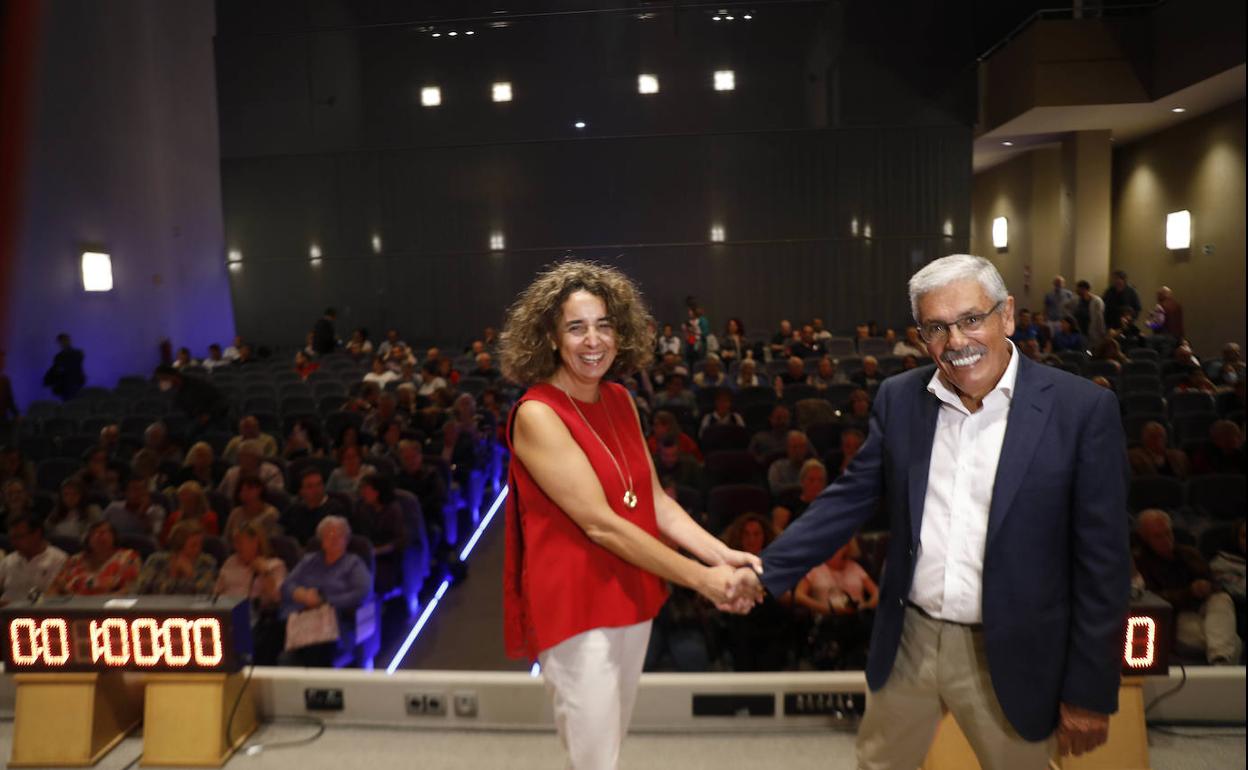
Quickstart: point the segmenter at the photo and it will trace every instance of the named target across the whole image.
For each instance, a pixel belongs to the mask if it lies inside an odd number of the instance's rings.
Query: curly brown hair
[[[744,530],[746,525],[750,522],[757,522],[761,527],[764,538],[764,547],[771,544],[779,535],[774,525],[769,519],[758,513],[748,512],[740,515],[725,529],[720,538],[728,547],[737,550],[741,550]]]
[[[625,376],[649,365],[653,359],[654,337],[654,322],[635,283],[619,269],[588,261],[570,260],[553,264],[543,271],[519,296],[508,312],[500,338],[500,361],[502,373],[510,380],[526,386],[547,380],[558,370],[561,360],[557,350],[552,350],[551,343],[557,338],[563,305],[572,293],[583,290],[602,300],[615,332],[617,354],[607,376]]]

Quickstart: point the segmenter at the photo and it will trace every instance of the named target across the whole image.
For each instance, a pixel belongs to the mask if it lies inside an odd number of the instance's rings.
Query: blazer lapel
[[[911,431],[910,454],[908,470],[908,482],[911,546],[918,547],[922,518],[926,494],[930,462],[940,403],[936,396],[927,391],[927,379],[920,381],[920,393],[917,402],[915,419]]]
[[[990,546],[993,538],[1009,511],[1040,441],[1042,431],[1050,415],[1053,396],[1051,383],[1038,383],[1033,369],[1038,365],[1022,356],[1019,362],[1015,390],[1010,407],[1007,427],[1000,454],[990,507],[986,546]]]

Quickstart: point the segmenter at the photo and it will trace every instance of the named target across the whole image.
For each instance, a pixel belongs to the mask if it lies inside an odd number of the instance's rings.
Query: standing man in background
[[[1049,766],[1055,733],[1061,753],[1081,754],[1106,742],[1110,714],[1117,710],[1122,629],[1128,601],[1130,572],[1126,506],[1127,469],[1125,441],[1115,394],[1062,370],[1040,365],[1022,356],[1008,338],[1014,331],[1014,302],[996,268],[982,257],[955,254],[929,263],[908,282],[912,312],[935,363],[884,380],[871,411],[869,437],[843,475],[810,503],[805,513],[762,553],[763,571],[738,570],[734,596],[756,597],[762,588],[778,597],[848,542],[883,500],[892,531],[867,666],[868,700],[857,743],[859,768],[917,768],[923,761],[944,711],[951,711],[985,770],[1040,770]]]
[[[54,394],[66,401],[72,398],[85,384],[86,379],[83,367],[84,354],[79,350],[72,347],[69,335],[65,333],[57,334],[56,340],[60,350],[55,356],[52,364],[43,379],[43,385],[51,389]]]
[[[313,347],[317,355],[324,355],[334,352],[337,347],[337,340],[335,328],[336,312],[334,308],[328,307],[322,317],[315,322],[313,333]]]

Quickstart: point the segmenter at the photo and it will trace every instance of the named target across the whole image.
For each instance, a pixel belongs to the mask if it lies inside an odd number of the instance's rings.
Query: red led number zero
[[[1128,618],[1125,637],[1124,660],[1127,666],[1134,669],[1147,668],[1153,664],[1155,654],[1156,624],[1153,618],[1145,616]]]
[[[12,620],[9,629],[11,656],[15,665],[36,665],[40,663],[50,666],[62,666],[68,661],[70,648],[68,626],[64,619],[56,618],[48,618],[38,622],[30,618],[21,618]]]

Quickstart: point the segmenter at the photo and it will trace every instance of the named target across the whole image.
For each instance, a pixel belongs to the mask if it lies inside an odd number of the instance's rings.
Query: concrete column
[[[1070,284],[1079,279],[1087,279],[1097,293],[1108,283],[1110,269],[1112,160],[1110,130],[1075,132],[1063,140],[1062,147],[1066,201],[1069,214],[1069,239],[1063,263]]]

